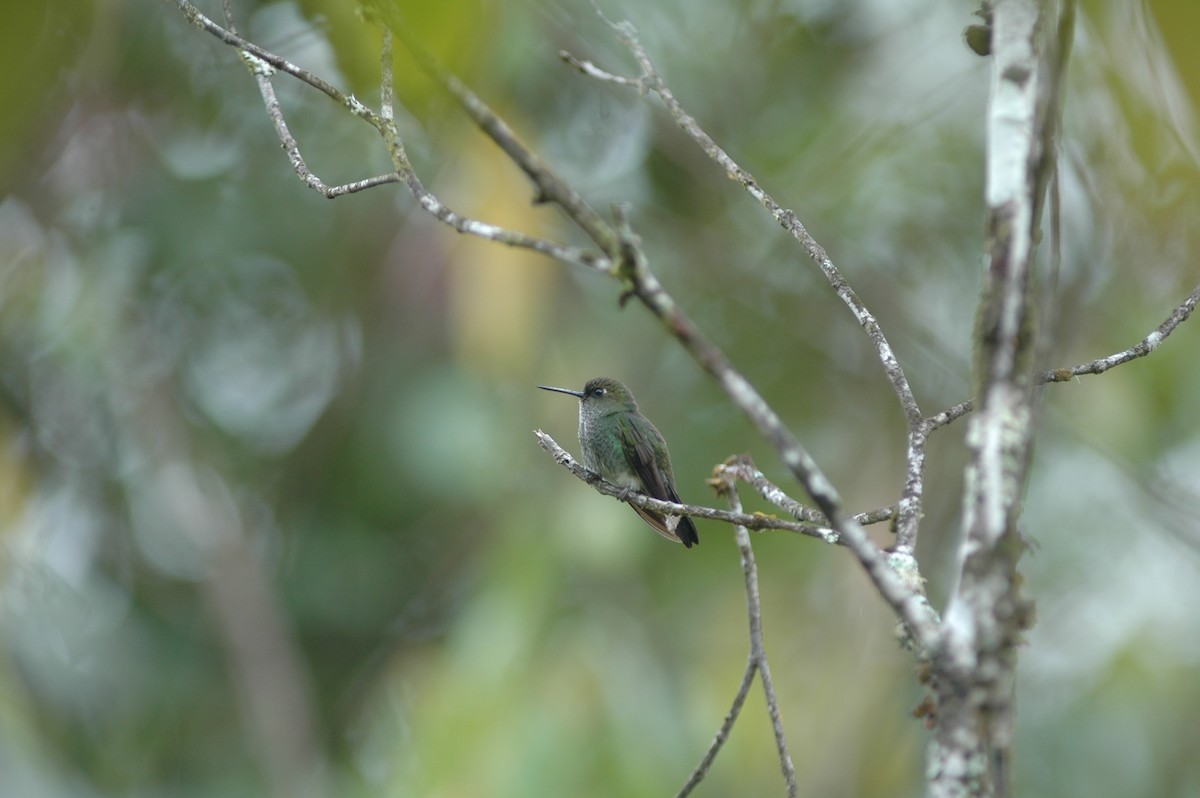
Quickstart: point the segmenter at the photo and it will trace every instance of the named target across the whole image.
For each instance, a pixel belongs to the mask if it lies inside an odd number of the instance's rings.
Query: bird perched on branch
[[[665,501],[681,503],[674,481],[667,445],[661,433],[642,415],[632,394],[626,386],[613,378],[597,377],[588,381],[582,391],[539,385],[541,389],[572,395],[579,399],[579,437],[585,466],[610,483]],[[666,515],[631,504],[637,514],[661,535],[688,548],[699,543],[696,527],[690,517]]]

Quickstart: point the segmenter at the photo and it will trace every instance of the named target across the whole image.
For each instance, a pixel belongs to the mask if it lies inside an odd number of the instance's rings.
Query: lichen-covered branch
[[[470,118],[526,175],[536,188],[535,202],[555,203],[605,252],[611,256],[618,244],[612,226],[586,202],[582,196],[529,147],[523,143],[509,125],[456,76],[439,63],[413,34],[396,3],[365,0],[364,8],[369,18],[385,27],[397,36],[427,74],[455,99]]]
[[[762,498],[804,522],[827,525],[828,521],[822,513],[797,501],[768,479],[763,472],[759,470],[748,455],[742,455],[727,460],[717,468],[725,473],[736,475],[738,479],[751,485]],[[852,518],[858,523],[865,526],[895,520],[896,506],[891,506],[853,514]]]
[[[1200,302],[1200,284],[1178,305],[1164,321],[1135,345],[1125,350],[1074,366],[1042,372],[1037,377],[1037,383],[1066,382],[1083,375],[1099,375],[1112,368],[1145,356],[1156,350],[1176,328],[1190,317]]]
[[[1101,374],[1113,368],[1145,356],[1156,350],[1175,330],[1178,326],[1189,319],[1200,301],[1200,284],[1168,315],[1165,320],[1136,344],[1126,349],[1107,356],[1071,366],[1040,372],[1035,377],[1035,385],[1068,382],[1080,376]],[[973,411],[975,407],[975,400],[967,400],[927,418],[926,422],[931,430],[945,426]]]
[[[929,794],[934,797],[1007,795],[1011,759],[1016,648],[1031,619],[1031,607],[1020,594],[1017,565],[1025,546],[1018,529],[1021,496],[1026,480],[1034,429],[1035,327],[1031,294],[1035,227],[1041,194],[1054,158],[1042,149],[1055,138],[1043,128],[1058,117],[1045,109],[1047,86],[1055,81],[1042,74],[1045,40],[1044,5],[1036,0],[999,0],[991,6],[993,65],[987,127],[988,268],[978,318],[976,357],[980,388],[977,412],[971,417],[966,439],[970,458],[965,477],[963,536],[958,577],[944,614],[943,643],[935,659],[933,687],[937,698],[936,718],[928,755]]]
[[[307,186],[331,199],[389,183],[404,182],[422,209],[454,230],[510,246],[527,249],[567,262],[606,272],[612,267],[607,258],[595,251],[563,245],[474,219],[455,212],[423,185],[409,159],[393,118],[390,57],[383,69],[383,112],[377,113],[353,96],[343,92],[328,82],[282,57],[240,37],[234,30],[223,27],[203,14],[188,0],[171,0],[192,24],[238,50],[241,57],[256,79],[269,117],[294,169]],[[282,71],[322,92],[374,128],[382,138],[396,171],[339,186],[329,186],[308,168],[289,129],[271,83],[275,71]],[[384,44],[390,51],[390,37]]]
[[[306,70],[223,27],[205,15],[188,0],[169,0],[175,4],[192,25],[212,35],[221,41],[253,57],[277,70],[287,73],[318,90],[357,115],[370,112],[351,96],[344,93],[326,81]]]
[[[272,78],[277,69],[259,56],[241,47],[237,53],[256,81],[269,118],[295,172],[307,186],[328,199],[362,191],[378,185],[400,182],[402,177],[394,172],[365,179],[338,186],[329,186],[310,170],[300,151],[298,143],[291,132],[274,89]],[[229,35],[237,36],[237,31],[230,0],[223,0],[222,6]],[[214,25],[206,30],[214,33],[220,29]],[[196,22],[202,22],[204,16],[198,12]]]

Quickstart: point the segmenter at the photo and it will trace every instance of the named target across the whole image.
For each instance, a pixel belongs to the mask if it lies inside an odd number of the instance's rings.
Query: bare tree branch
[[[1189,319],[1200,301],[1200,284],[1188,296],[1160,325],[1132,347],[1113,354],[1077,365],[1041,372],[1035,378],[1035,384],[1068,382],[1079,376],[1101,374],[1114,367],[1119,366],[1145,356],[1156,350],[1174,331],[1181,324]],[[931,431],[949,424],[974,410],[975,403],[972,398],[925,419]]]
[[[378,115],[352,95],[346,94],[327,82],[287,60],[244,39],[208,18],[187,0],[171,0],[192,24],[238,50],[258,82],[267,110],[295,171],[307,185],[328,198],[334,198],[388,183],[405,182],[421,208],[458,232],[541,253],[561,261],[608,272],[612,265],[602,254],[584,249],[562,245],[467,217],[452,211],[422,184],[409,159],[391,114],[391,89],[387,88],[384,98],[387,113]],[[270,81],[275,70],[283,71],[322,92],[373,127],[382,137],[396,169],[395,173],[373,177],[341,186],[329,187],[308,169],[288,128]],[[383,73],[385,86],[391,87],[390,57]]]
[[[748,531],[745,527],[739,525],[735,530],[736,539],[741,557],[747,596],[748,616],[751,644],[751,655],[756,659],[775,739],[782,774],[784,778],[789,798],[796,798],[798,794],[795,768],[789,751],[778,700],[770,670],[763,634],[762,615],[756,564]],[[741,505],[736,492],[735,483],[731,480],[729,484],[729,499],[731,507],[736,511],[740,511]]]
[[[952,406],[932,416],[927,420],[931,430],[940,428],[946,426],[960,418],[973,412],[975,408],[975,399],[969,399]]]
[[[396,6],[370,0],[369,12],[393,30],[431,77],[458,101],[483,133],[489,136],[527,174],[538,190],[537,199],[555,203],[598,245],[613,265],[611,273],[627,286],[622,298],[635,297],[660,320],[691,356],[719,383],[732,402],[748,417],[829,519],[836,534],[853,551],[882,596],[911,629],[914,638],[923,649],[933,644],[936,637],[936,619],[924,596],[913,592],[908,582],[891,571],[883,555],[854,519],[846,517],[837,490],[771,407],[717,346],[707,339],[652,274],[645,253],[619,207],[614,209],[615,226],[607,224],[576,192],[534,155],[483,101],[433,59],[407,30]]]
[[[730,708],[709,747],[676,796],[680,798],[686,798],[706,776],[711,766],[727,739],[739,715],[751,688],[758,663],[752,652],[748,657],[747,665],[737,692]]]
[[[635,27],[628,21],[609,24],[637,61],[643,73],[638,79],[621,79],[589,65],[581,69],[584,73],[656,93],[663,101],[673,119],[730,178],[740,183],[780,225],[792,235],[818,265],[837,294],[851,310],[874,344],[907,418],[914,423],[920,421],[922,417],[903,370],[875,319],[824,250],[809,233],[794,212],[781,206],[761,186],[754,176],[732,159],[700,126],[675,97],[641,44]],[[578,67],[586,63],[564,54],[565,61]]]
[[[726,474],[735,473],[739,479],[752,485],[762,498],[791,514],[798,519],[816,524],[827,524],[828,520],[822,513],[805,505],[785,493],[780,487],[769,481],[748,456],[744,455],[736,458],[730,458],[719,468]],[[868,516],[862,514],[854,517],[861,524],[867,524],[889,519],[890,515],[868,520]]]
[[[289,129],[271,80],[274,70],[268,63],[245,51],[240,51],[239,55],[255,77],[268,115],[273,124],[293,169],[306,185],[326,198],[331,199],[372,188],[379,185],[401,182],[401,176],[394,172],[373,177],[338,186],[329,186],[311,171],[300,152],[298,144]]]
[[[748,530],[739,524],[734,531],[741,558],[747,602],[748,621],[750,633],[750,652],[747,667],[733,705],[699,764],[677,795],[681,798],[688,795],[704,777],[732,728],[744,703],[755,669],[760,673],[777,747],[777,751],[789,798],[796,798],[798,791],[795,768],[789,752],[777,696],[771,676],[764,640],[756,563]],[[736,488],[740,468],[754,468],[748,459],[732,458],[725,466],[718,466],[712,484],[719,494],[726,498],[734,512],[740,514],[742,507]]]
[[[193,26],[214,36],[226,44],[234,47],[281,71],[287,73],[320,91],[352,112],[370,122],[374,115],[358,101],[312,73],[224,28],[199,11],[189,0],[169,0],[175,4]]]
[[[728,474],[735,474],[737,478],[753,486],[762,498],[804,522],[827,525],[828,521],[822,513],[801,503],[789,496],[778,486],[765,477],[747,454],[727,459],[719,468]],[[893,506],[857,513],[852,516],[855,521],[864,526],[884,522],[894,521],[897,507]],[[834,534],[831,529],[828,534]]]
[[[1108,356],[1070,367],[1043,372],[1037,376],[1037,383],[1065,382],[1082,375],[1099,375],[1114,367],[1145,356],[1156,350],[1173,331],[1190,317],[1200,300],[1200,285],[1198,285],[1180,305],[1176,307],[1163,323],[1132,347]]]
[[[794,212],[781,206],[761,186],[754,176],[732,159],[700,126],[675,97],[641,44],[635,27],[627,21],[609,24],[634,57],[643,73],[638,79],[619,78],[565,53],[560,54],[567,62],[586,74],[605,80],[652,91],[662,99],[673,119],[730,178],[740,183],[779,224],[792,235],[818,265],[837,294],[850,309],[875,346],[885,371],[899,399],[906,417],[914,424],[923,418],[903,370],[877,322],[824,250],[809,233]]]
[[[818,265],[835,292],[851,311],[873,345],[902,408],[907,422],[909,439],[905,486],[898,506],[897,526],[904,546],[914,547],[921,515],[926,431],[922,429],[922,414],[901,366],[877,321],[821,246],[810,234],[794,212],[779,205],[751,174],[730,157],[701,127],[676,98],[641,44],[636,28],[629,21],[611,22],[597,9],[598,13],[627,47],[641,69],[639,78],[621,77],[562,51],[559,57],[584,74],[604,81],[637,88],[644,94],[651,91],[660,97],[674,121],[732,179],[740,183],[746,190],[804,249]]]
[[[328,186],[310,170],[300,152],[298,144],[289,129],[281,107],[273,87],[272,78],[277,68],[263,58],[239,46],[239,56],[247,68],[255,78],[267,112],[294,170],[307,186],[329,199],[371,188],[382,184],[400,182],[400,176],[394,172],[338,186]],[[221,0],[229,37],[237,37],[237,32],[230,0]],[[197,11],[194,17],[189,17],[194,23],[216,35],[220,28]]]
[[[623,261],[627,264],[634,295],[654,312],[686,349],[709,374],[715,377],[730,398],[746,415],[779,455],[788,469],[805,488],[845,545],[851,549],[883,598],[910,630],[920,649],[929,650],[936,641],[937,620],[924,596],[911,590],[911,586],[889,568],[880,549],[867,537],[859,522],[845,515],[840,497],[833,485],[775,412],[720,350],[706,338],[682,311],[650,272],[636,240],[628,240]]]
[[[412,54],[422,69],[456,100],[471,119],[526,175],[536,188],[535,202],[551,202],[561,207],[574,222],[611,258],[618,243],[613,228],[586,201],[582,196],[521,141],[508,124],[465,84],[437,61],[414,35],[406,23],[396,3],[367,0],[364,4],[368,17],[391,30]]]

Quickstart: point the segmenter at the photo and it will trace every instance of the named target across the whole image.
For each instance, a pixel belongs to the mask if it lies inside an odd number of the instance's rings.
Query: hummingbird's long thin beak
[[[545,390],[567,394],[574,396],[581,399],[585,394],[581,391],[577,391],[555,387],[538,385],[538,388]]]

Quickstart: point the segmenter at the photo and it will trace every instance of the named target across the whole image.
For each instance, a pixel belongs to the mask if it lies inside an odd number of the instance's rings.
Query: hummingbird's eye
[[[606,393],[606,389],[602,387],[598,387],[592,391],[594,396],[598,397],[602,397]]]

